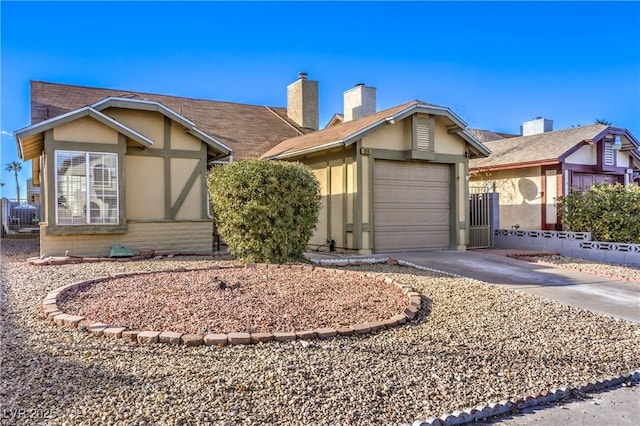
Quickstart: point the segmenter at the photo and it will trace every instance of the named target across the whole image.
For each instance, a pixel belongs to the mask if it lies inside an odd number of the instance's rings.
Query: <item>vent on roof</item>
[[[422,117],[415,117],[416,139],[416,146],[418,150],[427,151],[434,151],[433,137],[433,133],[432,118]]]
[[[613,143],[612,143],[608,141],[603,141],[604,143],[604,165],[611,166],[615,165],[615,158],[614,160],[615,152],[613,147]]]

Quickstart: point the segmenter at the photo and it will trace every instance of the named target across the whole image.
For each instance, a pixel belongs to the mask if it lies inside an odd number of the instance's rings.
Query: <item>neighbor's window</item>
[[[118,177],[117,165],[118,161],[117,154],[113,153],[81,152],[77,151],[55,151],[56,173],[56,225],[118,224],[119,214]]]

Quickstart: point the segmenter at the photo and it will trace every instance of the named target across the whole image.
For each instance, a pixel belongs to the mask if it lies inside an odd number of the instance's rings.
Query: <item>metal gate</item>
[[[491,197],[492,193],[488,192],[488,187],[469,187],[470,216],[469,237],[468,249],[487,248],[491,247]]]

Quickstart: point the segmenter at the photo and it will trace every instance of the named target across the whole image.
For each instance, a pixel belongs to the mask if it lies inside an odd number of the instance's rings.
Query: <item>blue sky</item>
[[[450,107],[472,127],[518,134],[521,122],[540,116],[554,120],[555,130],[604,118],[640,136],[640,2],[412,2],[402,3],[368,2],[277,3],[221,2],[46,2],[38,3],[1,1],[1,108],[3,196],[15,197],[14,177],[3,169],[8,162],[18,159],[12,132],[30,124],[29,80],[36,80],[273,106],[286,106],[286,85],[296,80],[298,71],[307,71],[311,79],[319,80],[321,126],[342,109],[342,93],[359,81],[377,88],[378,110],[416,99]],[[28,162],[20,175],[22,197],[31,168]]]

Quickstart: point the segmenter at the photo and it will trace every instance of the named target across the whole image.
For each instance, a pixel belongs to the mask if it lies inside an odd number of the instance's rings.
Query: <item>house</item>
[[[314,130],[300,125],[288,116],[286,109],[103,89],[39,82],[31,82],[32,125],[15,132],[20,159],[32,161],[32,185],[41,187],[42,208],[40,230],[42,255],[107,256],[113,243],[137,250],[150,249],[163,252],[212,253],[213,229],[206,186],[206,170],[213,164],[257,156],[281,141]]]
[[[287,89],[287,109],[40,82],[31,82],[32,125],[15,132],[21,159],[32,160],[34,185],[42,185],[43,210],[40,225],[42,255],[106,256],[112,244],[120,244],[137,250],[154,249],[159,252],[211,253],[213,239],[206,185],[207,167],[253,156],[309,163],[322,185],[323,205],[318,228],[311,242],[311,247],[332,247],[364,253],[403,250],[466,248],[468,229],[467,179],[469,158],[488,156],[489,150],[465,129],[465,123],[448,108],[414,100],[380,112],[376,110],[376,89],[360,84],[345,93],[345,114],[337,114],[326,129],[318,130],[318,83],[303,73]]]
[[[265,153],[263,158],[302,162],[310,166],[321,185],[322,205],[318,226],[310,242],[311,247],[319,248],[328,246],[363,253],[439,249],[464,249],[467,243],[468,229],[468,163],[470,158],[487,157],[489,150],[465,130],[466,124],[448,108],[419,101],[412,101],[381,111],[376,111],[376,88],[359,84],[344,93],[344,116],[335,115],[325,129],[285,140]],[[305,90],[314,84],[304,76],[294,83]],[[316,109],[309,106],[308,111],[312,112]]]
[[[628,130],[603,124],[595,124],[554,131],[552,120],[537,118],[522,124],[522,136],[505,135],[484,131],[471,130],[492,152],[489,157],[472,159],[470,163],[470,185],[488,187],[500,193],[500,227],[504,229],[515,227],[525,229],[562,230],[556,202],[557,197],[566,195],[570,188],[585,188],[596,182],[620,183],[626,185],[634,181],[640,168],[639,142]]]

